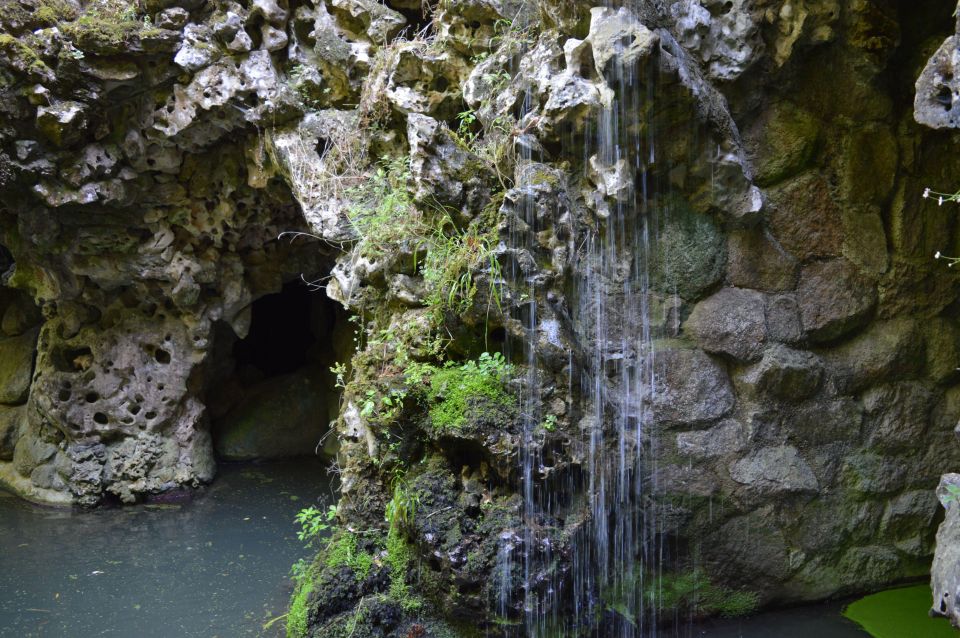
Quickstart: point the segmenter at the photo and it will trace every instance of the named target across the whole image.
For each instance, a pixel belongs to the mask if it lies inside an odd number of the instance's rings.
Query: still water
[[[0,636],[21,638],[44,637],[81,638],[107,636],[144,638],[282,636],[283,620],[264,632],[263,625],[271,618],[284,613],[292,588],[288,575],[291,564],[306,554],[297,538],[293,518],[300,508],[334,501],[324,463],[310,459],[267,463],[222,466],[214,484],[195,495],[190,502],[77,512],[35,507],[0,491]]]

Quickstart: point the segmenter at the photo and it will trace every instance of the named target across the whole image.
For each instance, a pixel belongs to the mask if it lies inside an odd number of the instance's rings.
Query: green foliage
[[[411,490],[406,481],[398,476],[393,480],[392,497],[385,508],[385,517],[391,529],[406,529],[411,526],[420,503],[419,494]]]
[[[941,499],[946,509],[951,504],[960,503],[960,486],[952,484],[948,484],[945,486],[946,490],[946,494]]]
[[[753,592],[732,590],[726,587],[714,585],[703,571],[695,569],[677,574],[667,574],[645,587],[644,595],[650,605],[658,605],[662,609],[691,615],[695,617],[718,615],[726,617],[737,617],[747,615],[756,610],[759,600],[758,595]]]
[[[472,306],[477,292],[477,283],[473,273],[484,268],[489,272],[491,300],[500,309],[501,292],[497,283],[501,280],[501,268],[494,252],[498,241],[496,227],[481,228],[475,224],[465,231],[458,230],[449,217],[444,217],[437,225],[432,234],[427,255],[422,268],[422,273],[429,292],[425,302],[433,312],[435,321],[439,323],[448,311],[460,315]]]
[[[313,589],[313,583],[309,581],[305,581],[300,584],[291,602],[290,608],[286,618],[286,634],[287,638],[303,638],[307,636],[308,624],[308,598]]]
[[[498,405],[512,405],[515,399],[505,391],[505,383],[512,369],[500,353],[483,353],[478,359],[460,363],[448,362],[442,367],[425,364],[412,364],[404,373],[410,386],[420,388],[429,408],[429,413],[433,427],[438,431],[462,428],[468,417],[470,408],[481,398]]]
[[[556,415],[550,414],[545,417],[540,426],[546,431],[551,432],[555,430],[557,425],[557,419]]]
[[[302,509],[298,512],[294,521],[300,525],[300,529],[297,534],[298,539],[307,543],[307,547],[311,545],[322,536],[323,532],[327,531],[336,517],[337,513],[337,507],[331,504],[325,512],[313,506]]]
[[[119,53],[136,37],[141,36],[154,30],[151,23],[138,16],[137,3],[127,0],[96,0],[86,6],[82,14],[74,21],[60,25],[61,29],[67,37],[74,41],[80,49],[103,54]]]

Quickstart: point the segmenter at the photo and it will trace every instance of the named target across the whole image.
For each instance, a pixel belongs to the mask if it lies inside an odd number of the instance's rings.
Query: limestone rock
[[[929,423],[929,416],[932,402],[930,392],[922,383],[903,381],[871,388],[863,394],[863,400],[866,412],[866,429],[871,447],[890,452],[907,450],[918,441],[922,440]]]
[[[769,223],[772,234],[786,250],[799,259],[804,260],[813,258],[837,256],[841,252],[843,236],[839,231],[842,212],[832,197],[828,184],[816,173],[808,172],[767,191],[770,199]]]
[[[897,377],[910,376],[922,370],[924,363],[924,351],[916,324],[906,317],[897,320],[877,322],[866,331],[847,343],[824,353],[823,358],[829,365],[833,381],[841,392],[857,392],[871,385]]]
[[[803,329],[808,338],[815,341],[832,341],[863,325],[875,308],[877,301],[877,293],[874,284],[843,259],[810,264],[802,270],[797,297]]]
[[[960,597],[960,498],[960,474],[945,474],[941,479],[935,494],[946,511],[944,520],[940,525],[936,537],[936,547],[931,574],[931,586],[933,598],[932,614],[948,617],[955,627],[960,627],[960,603],[957,602]]]
[[[58,147],[66,146],[80,138],[86,122],[86,108],[84,104],[74,101],[61,101],[48,106],[41,106],[37,108],[36,124],[37,130],[49,141]]]
[[[914,118],[921,124],[934,128],[960,128],[960,76],[960,52],[960,36],[949,36],[929,60],[916,82],[916,89],[914,107]]]
[[[760,357],[767,337],[764,298],[760,293],[736,288],[724,288],[696,305],[684,326],[684,330],[692,335],[706,352],[729,355],[738,360],[751,361]]]
[[[766,447],[755,451],[730,466],[730,476],[737,482],[747,486],[751,489],[766,494],[801,493],[805,492],[814,493],[819,490],[819,484],[809,465],[803,459],[796,448],[789,446]]]
[[[761,186],[773,185],[798,173],[808,165],[817,149],[821,136],[819,122],[804,110],[789,102],[781,101],[774,104],[757,120],[745,134],[747,150],[756,169],[755,182]]]

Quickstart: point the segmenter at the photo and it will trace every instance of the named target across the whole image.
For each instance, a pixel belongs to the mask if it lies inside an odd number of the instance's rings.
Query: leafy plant
[[[337,514],[337,507],[331,504],[325,512],[314,506],[302,509],[297,514],[294,521],[300,525],[300,529],[297,534],[298,540],[306,542],[308,547],[322,537],[323,533],[329,529]]]
[[[412,524],[419,506],[419,494],[411,490],[403,477],[398,476],[393,479],[392,498],[387,504],[385,511],[385,518],[391,528],[409,528]]]

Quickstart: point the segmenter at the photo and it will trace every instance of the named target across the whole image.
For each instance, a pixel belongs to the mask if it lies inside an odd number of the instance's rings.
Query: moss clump
[[[297,589],[291,603],[286,622],[286,634],[288,638],[302,638],[307,635],[308,625],[308,600],[309,596],[313,590],[313,583],[309,580],[305,580]]]
[[[421,387],[423,396],[429,407],[429,415],[434,429],[439,432],[462,429],[472,416],[472,412],[495,406],[509,407],[515,405],[515,399],[505,391],[505,382],[511,368],[500,354],[483,353],[478,359],[459,364],[449,362],[442,367],[420,364],[409,367],[406,375],[411,388]]]
[[[349,567],[354,573],[355,579],[359,582],[366,580],[374,563],[374,557],[370,554],[359,549],[357,536],[349,532],[342,532],[331,540],[326,550],[327,553],[325,563],[327,567],[335,569],[344,566]]]

